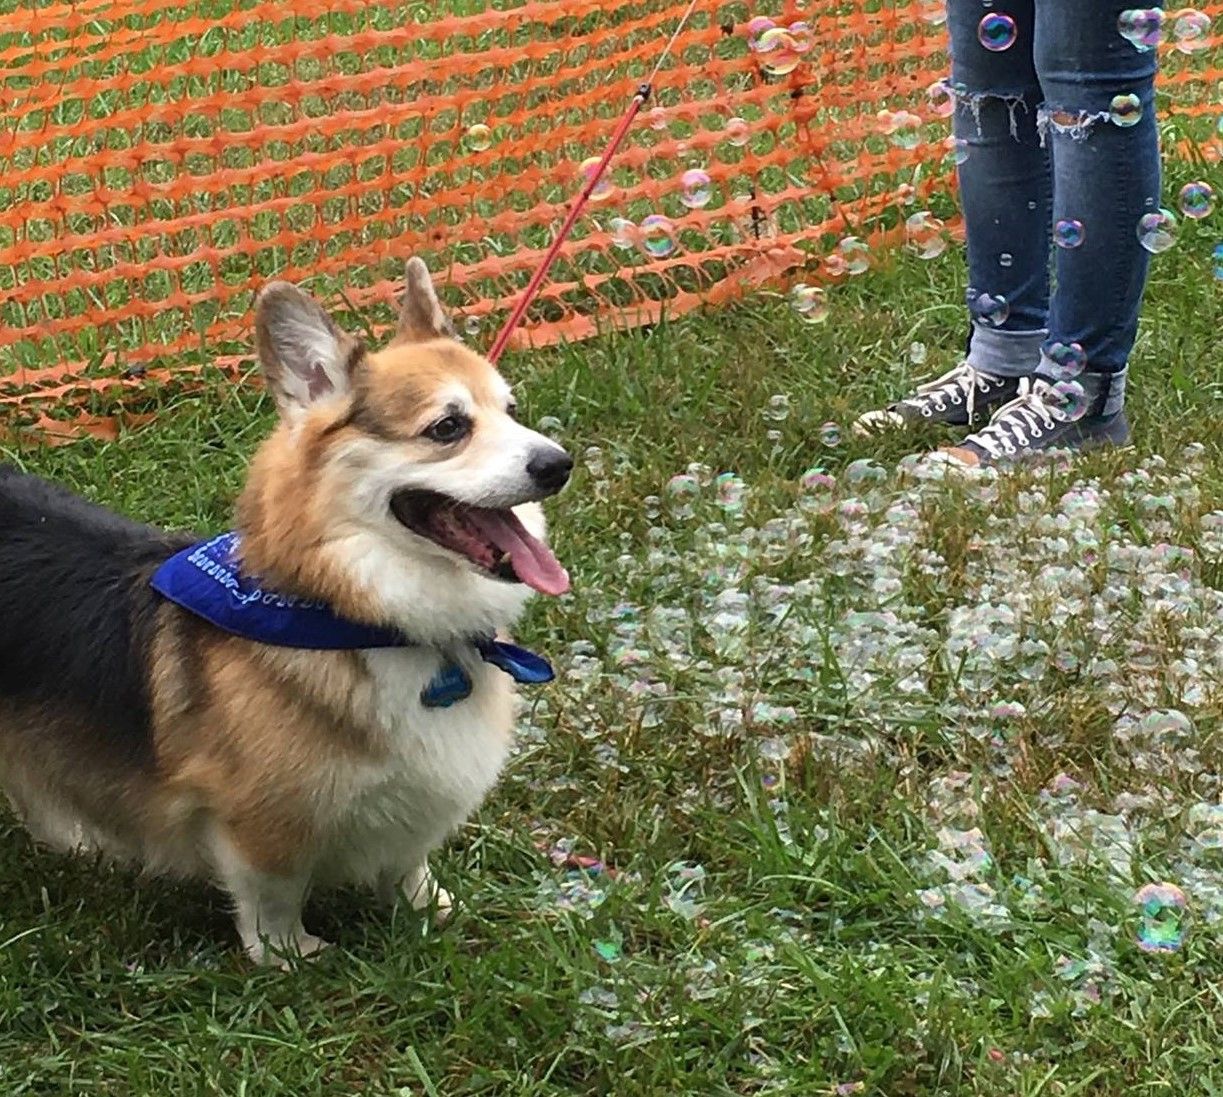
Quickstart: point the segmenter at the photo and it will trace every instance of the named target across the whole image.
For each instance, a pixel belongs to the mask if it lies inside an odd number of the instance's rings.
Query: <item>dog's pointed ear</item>
[[[255,305],[256,344],[261,367],[282,416],[289,419],[319,400],[346,393],[351,387],[353,369],[364,353],[362,345],[354,338],[341,330],[316,301],[293,284],[277,281],[265,286],[258,295]]]
[[[407,262],[405,276],[406,282],[395,339],[401,342],[417,342],[446,337],[455,338],[455,331],[438,298],[426,264],[419,257],[413,257]]]

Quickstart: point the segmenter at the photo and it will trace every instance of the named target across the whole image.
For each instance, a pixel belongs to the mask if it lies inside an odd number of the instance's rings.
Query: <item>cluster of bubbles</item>
[[[1158,8],[1124,10],[1119,16],[1118,29],[1122,37],[1141,52],[1148,52],[1159,46],[1169,35],[1174,48],[1186,54],[1192,54],[1207,48],[1210,42],[1211,19],[1208,15],[1196,9],[1186,8],[1170,14]]]
[[[748,45],[758,57],[761,68],[769,75],[784,76],[794,71],[802,61],[804,55],[810,52],[815,43],[814,31],[807,21],[800,21],[781,26],[766,16],[759,16],[748,21],[747,27]]]
[[[1178,237],[1179,227],[1177,215],[1166,207],[1142,214],[1137,226],[1137,236],[1142,247],[1152,254],[1165,252],[1174,246]],[[1208,182],[1196,181],[1184,185],[1178,195],[1178,207],[1183,216],[1192,220],[1201,220],[1213,214],[1216,204],[1215,190]],[[1081,247],[1086,238],[1086,229],[1083,222],[1074,218],[1064,218],[1055,223],[1052,236],[1054,244],[1061,249],[1072,250]]]
[[[948,486],[938,462],[905,459],[893,477],[872,461],[853,462],[838,477],[814,467],[794,485],[793,501],[765,509],[755,486],[733,471],[690,465],[643,505],[650,526],[639,548],[613,539],[596,549],[602,573],[615,574],[620,605],[596,589],[582,608],[607,645],[573,640],[553,707],[532,713],[526,734],[547,735],[561,719],[573,735],[592,743],[597,765],[622,772],[629,761],[608,748],[602,702],[633,707],[645,727],[662,727],[670,699],[698,698],[701,709],[683,720],[692,735],[743,742],[762,762],[761,784],[781,842],[799,858],[823,840],[817,832],[786,824],[787,762],[801,752],[845,775],[890,750],[892,719],[939,722],[952,740],[986,759],[973,773],[913,771],[905,786],[927,794],[928,834],[915,856],[914,916],[1009,924],[1017,934],[1056,906],[1061,873],[1134,901],[1120,921],[1151,956],[1169,955],[1188,943],[1189,915],[1211,927],[1223,920],[1223,894],[1216,868],[1223,842],[1219,781],[1188,707],[1208,709],[1223,661],[1219,641],[1223,598],[1194,560],[1223,560],[1223,511],[1207,512],[1199,486],[1202,446],[1167,461],[1152,454],[1107,482],[1080,470],[1005,479],[988,474]],[[1018,878],[992,855],[999,842],[994,815],[982,808],[1027,765],[1024,728],[1040,720],[1043,746],[1059,752],[1076,742],[1065,721],[1047,718],[1050,700],[1061,695],[1069,674],[1114,721],[1111,738],[1137,778],[1090,792],[1060,773],[1031,804],[1040,835]],[[1087,1009],[1107,1003],[1117,937],[1109,924],[1075,960],[1056,964],[1054,994]],[[676,862],[664,870],[660,899],[678,917],[694,920],[714,889],[697,864]],[[1176,811],[1187,816],[1185,849],[1171,853],[1156,879],[1176,881],[1134,891],[1141,858]],[[978,540],[972,571],[961,573],[934,532],[952,506]],[[823,673],[833,673],[852,702],[853,732],[844,735],[813,716],[824,701]],[[582,918],[609,886],[604,873],[587,881],[592,897],[568,884],[548,898],[567,917]],[[780,391],[761,401],[756,413],[769,429],[795,416],[792,398]],[[722,791],[705,779],[675,793],[677,805],[707,802]],[[612,462],[586,454],[597,494],[617,474]],[[557,780],[573,780],[568,755],[555,759]],[[1082,349],[1069,345],[1052,355],[1073,365]],[[837,427],[825,423],[818,440],[832,445]],[[936,684],[953,673],[957,685],[944,693]],[[1103,902],[1094,911],[1103,920],[1115,907]],[[517,774],[538,780],[535,762]]]

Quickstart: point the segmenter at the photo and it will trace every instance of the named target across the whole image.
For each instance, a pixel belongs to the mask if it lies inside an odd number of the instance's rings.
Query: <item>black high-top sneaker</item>
[[[1130,430],[1124,407],[1125,371],[1117,375],[1083,374],[1073,382],[1053,382],[1037,376],[1014,400],[997,409],[987,426],[966,438],[960,445],[940,451],[950,460],[967,467],[979,467],[1020,460],[1028,456],[1051,449],[1083,450],[1105,446],[1124,446],[1130,442]]]
[[[982,372],[963,362],[943,375],[918,387],[914,393],[882,410],[874,410],[861,415],[853,425],[854,433],[863,436],[925,423],[958,426],[969,426],[986,421],[994,409],[1016,398],[1025,379],[996,376]]]

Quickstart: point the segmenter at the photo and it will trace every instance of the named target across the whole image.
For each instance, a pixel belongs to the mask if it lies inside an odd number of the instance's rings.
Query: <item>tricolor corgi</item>
[[[515,709],[514,681],[541,682],[550,676],[546,662],[502,640],[533,591],[556,596],[568,590],[568,575],[546,544],[540,501],[562,490],[573,460],[558,444],[517,422],[511,389],[490,362],[455,339],[423,261],[412,259],[396,336],[378,353],[339,329],[318,304],[290,283],[271,283],[256,298],[255,325],[259,361],[280,420],[253,458],[232,533],[204,541],[135,524],[35,477],[0,467],[0,784],[34,838],[62,849],[98,851],[148,870],[209,878],[231,895],[241,944],[258,963],[311,954],[324,944],[303,929],[302,906],[310,887],[357,883],[445,917],[452,899],[431,877],[426,856],[482,802],[507,758]]]

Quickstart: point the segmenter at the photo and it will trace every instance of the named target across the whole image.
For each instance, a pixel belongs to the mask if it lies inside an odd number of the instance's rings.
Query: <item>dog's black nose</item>
[[[573,458],[565,451],[559,448],[551,448],[537,451],[531,458],[525,470],[539,488],[549,493],[558,492],[568,481],[574,465]]]

